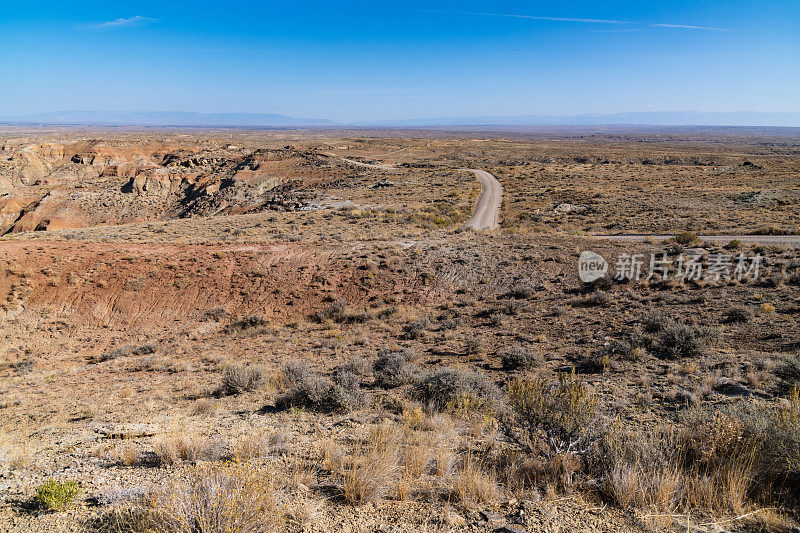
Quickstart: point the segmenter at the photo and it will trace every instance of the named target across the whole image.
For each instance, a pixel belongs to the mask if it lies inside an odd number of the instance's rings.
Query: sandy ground
[[[699,235],[698,238],[703,241],[721,244],[726,244],[734,240],[737,240],[744,243],[752,243],[774,245],[785,245],[800,246],[800,235]],[[630,235],[594,235],[595,238],[611,240],[617,242],[622,242],[662,241],[674,238],[674,235],[657,235],[634,234]]]

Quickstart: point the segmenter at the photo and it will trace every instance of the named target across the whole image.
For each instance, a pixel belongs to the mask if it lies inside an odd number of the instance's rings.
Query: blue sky
[[[349,121],[475,115],[564,114],[678,110],[729,111],[798,111],[800,99],[800,1],[770,0],[521,2],[517,1],[295,2],[145,1],[64,2],[4,0],[0,17],[0,115],[72,110],[261,112]]]

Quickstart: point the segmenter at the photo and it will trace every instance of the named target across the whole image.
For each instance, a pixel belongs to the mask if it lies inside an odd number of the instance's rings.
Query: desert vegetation
[[[186,531],[190,532],[375,530],[528,531],[790,531],[797,526],[800,474],[800,250],[793,244],[755,241],[754,234],[795,233],[800,216],[793,178],[800,168],[795,137],[708,133],[575,136],[518,132],[247,132],[140,133],[2,130],[7,182],[6,233],[0,241],[4,319],[0,355],[0,531]],[[676,261],[691,255],[739,254],[764,257],[758,277],[736,279],[647,277],[650,254]],[[487,168],[505,187],[500,229],[490,232],[459,231],[477,198],[478,184],[463,168]],[[582,250],[592,250],[608,260],[610,275],[589,284],[578,279],[577,261]],[[645,257],[640,280],[616,279],[611,274],[623,253]],[[669,233],[673,238],[627,241],[596,239],[598,233]],[[704,242],[707,233],[732,233],[742,237],[728,242]],[[385,162],[397,169],[360,167],[344,159]],[[162,179],[162,168],[182,179]]]

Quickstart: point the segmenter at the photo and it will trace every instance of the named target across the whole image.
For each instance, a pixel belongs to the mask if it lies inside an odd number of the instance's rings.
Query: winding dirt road
[[[502,200],[503,188],[499,181],[490,173],[484,170],[470,169],[458,169],[471,172],[481,181],[481,192],[477,202],[475,210],[471,218],[462,225],[460,229],[469,229],[477,231],[486,230],[493,230],[497,228],[499,224],[499,213]]]
[[[481,183],[481,191],[473,215],[458,229],[479,231],[496,229],[499,225],[499,213],[502,201],[503,188],[499,181],[488,171],[474,169],[458,169],[462,171],[466,171],[474,173]],[[387,164],[372,164],[341,157],[329,153],[328,156],[336,157],[342,161],[358,166],[383,170],[398,170],[398,168]]]

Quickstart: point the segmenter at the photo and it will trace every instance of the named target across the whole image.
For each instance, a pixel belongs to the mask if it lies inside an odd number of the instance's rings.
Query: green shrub
[[[37,488],[35,497],[38,504],[44,509],[56,511],[61,511],[67,508],[82,492],[77,482],[73,480],[58,481],[53,479],[49,479],[43,483]]]

